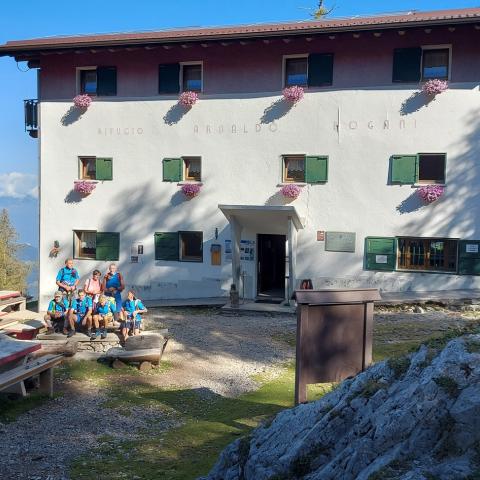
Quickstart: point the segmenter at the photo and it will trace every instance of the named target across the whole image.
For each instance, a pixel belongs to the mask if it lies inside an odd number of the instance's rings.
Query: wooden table
[[[39,342],[31,341],[16,340],[3,334],[0,334],[0,370],[4,370],[15,365],[11,365],[20,362],[29,354],[41,348],[41,344]]]

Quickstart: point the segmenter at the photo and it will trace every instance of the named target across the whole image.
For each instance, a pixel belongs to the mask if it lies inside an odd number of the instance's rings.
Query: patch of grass
[[[21,414],[38,407],[50,400],[50,396],[34,392],[23,398],[19,398],[16,396],[4,393],[0,394],[0,421],[6,423],[15,421]]]
[[[112,480],[117,478],[118,471],[122,471],[128,479],[136,475],[142,479],[183,480],[194,479],[210,470],[222,449],[240,436],[248,436],[252,429],[262,421],[266,421],[285,408],[292,406],[294,394],[294,368],[291,364],[280,376],[264,384],[256,391],[245,394],[237,398],[226,398],[204,390],[161,389],[143,384],[130,385],[128,389],[120,385],[111,390],[108,406],[118,408],[127,407],[132,404],[141,405],[152,405],[173,413],[184,421],[184,425],[160,435],[147,432],[139,439],[121,443],[119,448],[112,451],[100,451],[98,457],[87,454],[75,460],[71,467],[71,477],[79,480],[91,478],[93,471],[97,480]],[[121,451],[134,452],[129,458],[125,458]]]
[[[466,339],[465,342],[465,347],[468,353],[480,353],[480,341],[471,339]]]
[[[372,379],[370,379],[370,380],[366,382],[362,390],[359,394],[359,396],[363,397],[368,399],[372,397],[380,390],[386,387],[385,383],[381,383],[376,380]]]
[[[448,376],[442,376],[434,378],[435,383],[445,391],[450,397],[455,398],[459,395],[460,389],[458,383],[452,378]]]
[[[292,332],[284,332],[282,333],[277,333],[271,336],[272,339],[276,341],[285,343],[291,347],[295,347],[296,345],[296,333]]]
[[[398,479],[401,475],[405,473],[409,470],[410,464],[407,460],[395,460],[390,463],[377,471],[369,475],[368,480],[394,480]]]
[[[404,375],[408,370],[412,361],[407,356],[403,356],[389,359],[387,363],[389,367],[393,372],[396,379],[398,379]]]

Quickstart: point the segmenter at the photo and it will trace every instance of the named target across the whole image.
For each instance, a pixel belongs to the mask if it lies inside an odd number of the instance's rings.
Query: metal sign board
[[[325,249],[326,251],[343,252],[348,252],[352,253],[355,252],[356,232],[332,232],[326,231]]]

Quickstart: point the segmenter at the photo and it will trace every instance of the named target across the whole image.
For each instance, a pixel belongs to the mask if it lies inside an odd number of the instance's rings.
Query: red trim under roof
[[[314,21],[303,21],[284,23],[247,25],[220,27],[190,28],[143,32],[48,37],[26,40],[20,40],[10,41],[0,46],[0,56],[12,56],[33,54],[43,50],[100,46],[129,45],[155,43],[171,43],[183,41],[194,41],[221,40],[250,37],[266,37],[304,34],[327,33],[346,31],[408,27],[426,24],[431,25],[470,23],[480,22],[480,8],[466,8],[464,9],[442,10],[423,12],[411,12],[398,14],[364,17],[336,18]]]

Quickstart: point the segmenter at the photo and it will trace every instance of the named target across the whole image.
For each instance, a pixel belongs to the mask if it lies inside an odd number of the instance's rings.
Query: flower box
[[[439,94],[447,90],[448,88],[448,82],[444,80],[434,79],[432,79],[425,82],[422,87],[422,91],[426,94],[432,96]]]
[[[301,192],[301,187],[295,184],[288,184],[283,186],[280,190],[281,194],[285,197],[291,199],[297,199]]]
[[[302,87],[298,86],[290,86],[292,87],[288,87],[283,90],[283,96],[285,100],[293,104],[294,104],[298,102],[303,98],[304,94],[304,90]]]
[[[197,93],[192,91],[186,91],[181,93],[178,100],[179,104],[187,108],[191,108],[198,100],[198,98],[199,98]]]
[[[81,94],[74,97],[73,100],[75,107],[83,109],[87,109],[90,105],[92,101],[92,99],[89,95],[85,94]]]
[[[200,192],[201,190],[201,186],[202,185],[193,183],[194,184],[186,183],[188,184],[184,184],[180,187],[184,195],[188,198],[193,198],[197,196]]]
[[[82,180],[80,181],[74,181],[74,191],[84,195],[87,195],[93,192],[93,191],[96,187],[97,182],[87,181]]]
[[[428,204],[432,203],[439,199],[444,193],[444,187],[439,185],[426,185],[417,189],[417,193],[422,200]]]

